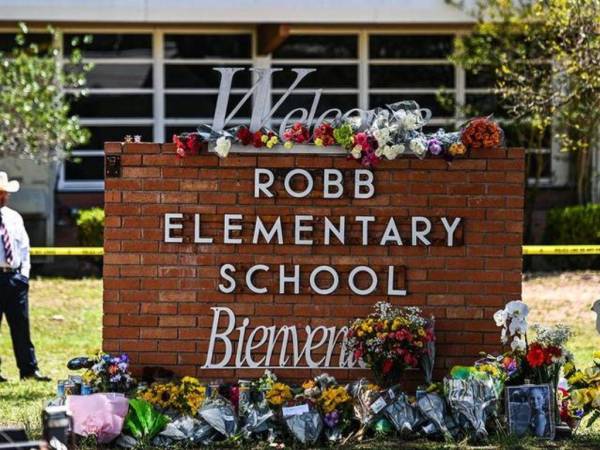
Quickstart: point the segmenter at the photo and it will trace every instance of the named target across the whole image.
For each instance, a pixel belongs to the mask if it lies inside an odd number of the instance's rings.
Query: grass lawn
[[[2,359],[2,374],[10,379],[10,383],[0,384],[0,425],[15,423],[25,424],[37,436],[40,432],[40,413],[44,401],[54,397],[56,380],[67,377],[66,361],[71,357],[90,354],[99,349],[101,342],[101,304],[102,294],[101,279],[70,280],[45,278],[31,281],[30,294],[30,305],[32,336],[37,352],[40,368],[53,378],[53,383],[19,382],[6,323],[0,331],[0,355]],[[595,329],[595,314],[590,311],[591,304],[600,297],[600,272],[592,273],[566,273],[557,275],[529,276],[525,278],[523,286],[523,298],[530,306],[530,322],[549,323],[561,322],[572,326],[575,333],[570,345],[579,367],[587,364],[593,351],[600,348],[600,337]],[[508,441],[487,448],[600,448],[600,439],[598,435],[579,432],[575,440],[564,442],[544,443],[529,441]],[[397,448],[398,444],[375,441],[352,448]],[[429,443],[415,443],[414,448],[442,448],[441,444]]]

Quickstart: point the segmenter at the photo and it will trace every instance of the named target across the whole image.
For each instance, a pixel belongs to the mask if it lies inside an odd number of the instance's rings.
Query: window
[[[369,108],[390,104],[402,100],[414,100],[422,107],[432,110],[432,125],[440,126],[453,124],[455,115],[455,102],[456,82],[454,65],[447,60],[452,50],[453,35],[419,35],[397,34],[369,34],[368,40]]]
[[[82,123],[91,131],[91,139],[87,144],[77,148],[72,153],[72,157],[61,166],[58,186],[60,190],[103,190],[103,145],[105,141],[122,141],[125,135],[141,135],[143,140],[154,140],[153,129],[154,116],[153,105],[154,84],[152,41],[152,33],[94,33],[90,43],[84,43],[84,33],[63,33],[63,54],[68,57],[72,53],[75,42],[81,51],[85,62],[90,62],[95,65],[87,77],[88,95],[77,99],[72,104],[73,113],[79,115]],[[64,70],[77,70],[76,67],[66,66]]]
[[[252,73],[249,69],[253,67],[253,37],[251,33],[207,34],[208,33],[172,34],[164,34],[163,48],[164,56],[164,102],[165,106],[164,133],[167,140],[175,133],[194,130],[201,123],[212,123],[220,80],[220,74],[212,67],[239,67],[246,70],[237,72],[233,78],[230,105],[237,104],[252,84]],[[243,106],[232,123],[241,123],[249,120],[252,102],[248,101]]]
[[[303,79],[294,93],[286,98],[274,115],[271,126],[277,127],[288,113],[295,108],[304,108],[310,111],[314,98],[314,89],[323,89],[315,114],[314,121],[327,109],[338,108],[343,112],[359,106],[359,71],[358,34],[297,34],[289,37],[272,55],[271,67],[285,69],[273,75],[271,101],[274,106],[296,77],[291,68],[316,68],[317,71],[309,74]]]

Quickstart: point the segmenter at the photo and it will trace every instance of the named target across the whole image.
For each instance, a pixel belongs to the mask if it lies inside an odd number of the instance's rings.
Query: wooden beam
[[[289,25],[283,24],[259,24],[257,27],[257,53],[262,56],[270,54],[282,45],[288,37],[290,33],[290,29]]]

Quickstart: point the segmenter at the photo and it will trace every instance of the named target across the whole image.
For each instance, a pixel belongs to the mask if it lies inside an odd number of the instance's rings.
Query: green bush
[[[84,246],[101,247],[103,246],[103,235],[105,214],[103,208],[93,208],[80,210],[77,216],[76,222],[78,229],[78,236],[80,244]]]
[[[589,245],[600,245],[600,204],[590,204],[583,206],[573,206],[553,209],[548,212],[546,224],[545,237],[544,242],[548,244],[565,245],[572,245],[576,244]],[[560,268],[586,269],[595,268],[600,268],[600,255],[588,255],[586,256],[566,256],[560,257]]]

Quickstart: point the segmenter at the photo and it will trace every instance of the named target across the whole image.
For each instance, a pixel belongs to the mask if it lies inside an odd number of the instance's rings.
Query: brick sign
[[[437,368],[441,373],[454,364],[471,361],[479,352],[500,350],[492,314],[507,301],[520,298],[524,163],[521,149],[486,150],[448,165],[441,160],[407,157],[382,163],[376,169],[364,169],[340,155],[231,155],[225,160],[209,154],[177,160],[172,144],[106,143],[107,158],[119,156],[120,169],[105,181],[104,351],[128,352],[135,370],[156,365],[203,378],[232,378],[255,375],[270,367],[297,379],[324,368],[342,378],[355,377],[361,365],[343,347],[347,324],[354,318],[367,315],[376,301],[387,300],[395,304],[419,306],[436,318]]]

